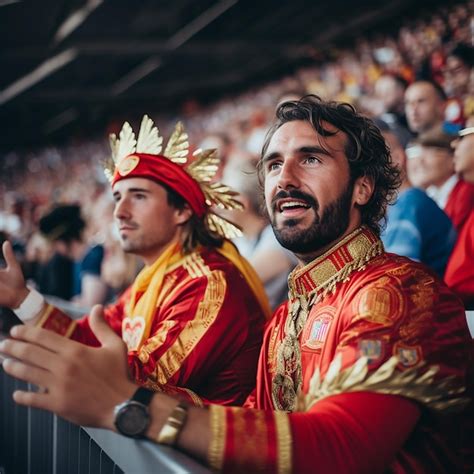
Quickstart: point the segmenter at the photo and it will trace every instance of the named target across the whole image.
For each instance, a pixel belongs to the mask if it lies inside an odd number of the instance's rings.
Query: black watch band
[[[152,398],[155,393],[155,392],[150,390],[143,387],[138,387],[131,399],[129,399],[140,403],[148,407],[150,403]]]

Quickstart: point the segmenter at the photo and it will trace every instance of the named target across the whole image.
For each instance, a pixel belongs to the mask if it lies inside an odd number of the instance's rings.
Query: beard
[[[350,182],[348,187],[340,196],[325,207],[321,215],[318,212],[320,207],[318,201],[310,195],[297,190],[281,191],[275,195],[272,201],[272,205],[273,215],[271,220],[271,224],[277,240],[282,246],[296,254],[311,254],[327,246],[341,237],[345,232],[349,225],[353,188],[353,183]],[[302,200],[312,208],[315,215],[312,223],[307,227],[299,227],[300,219],[287,219],[278,228],[275,216],[278,211],[276,208],[276,201],[283,198],[293,198]]]

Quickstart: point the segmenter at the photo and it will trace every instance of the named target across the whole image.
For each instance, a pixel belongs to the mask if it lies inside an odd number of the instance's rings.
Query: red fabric
[[[444,210],[452,222],[459,234],[461,232],[464,225],[474,209],[474,184],[468,183],[460,179],[456,184],[449,196]]]
[[[303,387],[302,392],[306,393],[315,370],[319,369],[323,380],[336,354],[342,354],[342,370],[349,368],[363,355],[369,357],[369,372],[375,371],[393,355],[399,356],[401,361],[396,371],[403,371],[424,361],[430,366],[439,365],[434,386],[451,376],[461,387],[469,382],[468,371],[473,359],[472,344],[462,306],[456,296],[425,267],[406,258],[385,254],[372,260],[365,269],[352,273],[348,281],[339,283],[334,294],[329,294],[311,308],[300,336]],[[358,395],[346,393],[316,402],[309,412],[290,414],[293,437],[293,472],[381,472],[392,469],[397,473],[470,472],[466,467],[472,460],[472,433],[467,412],[453,412],[445,416],[426,409],[412,432],[418,413],[415,403],[395,396],[365,392]],[[285,304],[276,311],[265,332],[263,347],[260,355],[256,389],[247,399],[245,407],[269,410],[274,409],[272,381],[276,370],[276,353],[284,336],[289,304]],[[316,323],[321,315],[330,315],[332,319],[321,348],[314,344]]]
[[[207,208],[205,197],[198,183],[187,173],[183,167],[173,162],[164,156],[136,153],[125,158],[121,161],[138,159],[138,164],[126,174],[120,174],[120,162],[116,168],[112,183],[112,187],[120,180],[137,177],[150,179],[159,183],[167,186],[172,189],[185,199],[189,204],[191,208],[198,217],[203,217],[206,212]]]
[[[166,275],[162,289],[163,297],[156,310],[150,335],[140,350],[128,353],[130,369],[136,381],[143,385],[149,381],[163,384],[156,374],[166,374],[172,367],[179,368],[163,383],[171,386],[184,387],[193,391],[203,400],[220,404],[241,405],[255,384],[256,368],[265,319],[258,302],[245,280],[229,261],[213,250],[206,249],[195,255],[208,267],[209,273],[198,277],[190,277],[185,264],[178,265]],[[117,303],[106,308],[105,315],[108,322],[117,334],[121,335],[122,320],[126,315],[126,304],[131,294],[127,290]],[[219,278],[223,283],[222,305],[217,308],[206,308],[205,295],[211,277]],[[88,319],[84,318],[77,323],[71,338],[89,345],[96,345],[97,341],[90,330]],[[207,322],[201,319],[216,311],[214,320],[194,346],[190,348],[194,332]],[[42,326],[58,326],[58,319],[64,327],[65,316],[56,309]],[[144,354],[144,349],[153,338],[158,338],[160,344],[148,354]],[[183,340],[186,331],[192,335]]]
[[[466,222],[458,238],[448,262],[444,278],[447,285],[461,297],[467,309],[474,309],[474,209]]]
[[[224,457],[225,461],[221,471],[227,473],[238,473],[247,472],[251,473],[264,472],[277,472],[278,464],[277,435],[273,412],[269,411],[244,409],[232,407],[227,409],[225,414],[227,430],[226,435],[227,439]]]
[[[401,397],[368,392],[356,392],[337,395],[321,400],[308,413],[295,413],[290,415],[292,434],[295,441],[293,445],[293,473],[351,474],[384,473],[389,465],[393,468],[393,460],[402,447],[419,418],[420,411],[416,404],[409,400]]]

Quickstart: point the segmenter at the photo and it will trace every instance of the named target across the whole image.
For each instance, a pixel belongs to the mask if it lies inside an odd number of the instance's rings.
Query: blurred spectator
[[[425,192],[412,186],[406,172],[406,165],[407,157],[398,137],[387,125],[380,121],[376,121],[390,149],[392,160],[400,169],[402,181],[396,201],[387,210],[387,225],[381,235],[382,240],[387,251],[419,261],[434,269],[439,276],[443,277],[448,259],[453,248],[456,238],[456,232],[449,218]]]
[[[418,185],[426,190],[427,194],[443,209],[450,218],[457,231],[460,232],[471,210],[474,206],[474,186],[464,181],[457,176],[454,171],[453,151],[451,147],[453,137],[438,130],[434,130],[421,135],[411,143],[416,144],[407,151],[411,157],[408,167],[410,181],[415,182],[410,173],[416,163],[419,168],[415,175],[419,181]]]
[[[287,282],[288,275],[297,262],[294,256],[280,245],[276,239],[272,229],[267,220],[262,217],[262,190],[257,178],[257,171],[250,161],[239,163],[234,161],[227,166],[222,181],[240,193],[239,199],[245,208],[241,211],[228,211],[230,220],[242,228],[243,237],[234,239],[235,244],[241,253],[253,266],[263,283],[272,309],[274,309],[287,298],[288,289]]]
[[[447,193],[435,193],[451,177],[454,185],[456,180],[454,173],[454,166],[452,157],[453,153],[450,147],[451,137],[442,133],[427,133],[413,140],[409,143],[406,151],[408,159],[407,164],[407,173],[409,180],[413,186],[418,187],[425,190],[431,187],[430,191],[431,197],[435,199],[439,206],[443,208],[446,203],[447,197]],[[438,200],[435,196],[439,194]]]
[[[41,218],[39,225],[40,231],[48,240],[52,242],[55,253],[48,265],[54,265],[54,273],[52,268],[48,273],[59,279],[53,283],[52,287],[61,286],[62,295],[56,295],[68,300],[72,297],[77,304],[84,307],[90,307],[95,304],[104,302],[107,294],[107,288],[100,277],[100,273],[103,256],[103,248],[100,244],[90,247],[84,240],[83,235],[85,227],[85,222],[80,214],[80,207],[76,205],[60,205]],[[66,283],[70,280],[70,286],[66,289]],[[47,294],[54,294],[45,290]]]
[[[461,296],[465,305],[466,309],[474,310],[474,206],[471,206],[470,212],[465,224],[460,233],[446,270],[445,279],[446,283]],[[453,142],[455,153],[454,157],[456,170],[469,184],[474,185],[474,116],[471,116],[466,123],[466,129],[459,131],[459,138]]]
[[[460,44],[455,46],[447,56],[442,73],[442,81],[444,89],[449,97],[446,106],[445,117],[447,121],[460,127],[464,125],[466,116],[474,113],[474,82],[473,67],[474,63],[473,54],[473,48],[466,44]]]
[[[467,44],[461,43],[454,47],[447,56],[443,71],[444,83],[445,90],[448,96],[459,98],[463,103],[473,91],[473,87],[474,75],[473,71],[474,63],[474,48]]]
[[[446,96],[441,86],[433,82],[424,80],[415,82],[408,87],[405,93],[405,112],[409,128],[413,133],[418,134],[425,133],[435,129],[441,129],[443,124],[444,119]]]
[[[229,160],[232,153],[232,142],[229,136],[225,133],[214,133],[208,135],[202,140],[200,144],[200,148],[205,150],[208,149],[214,149],[218,150],[218,155],[220,159],[219,168],[213,180],[220,181],[224,169],[226,164]]]
[[[395,133],[404,149],[413,135],[409,130],[405,114],[404,96],[408,84],[406,80],[400,76],[395,74],[383,74],[376,82],[374,88],[375,97],[381,104],[381,109],[378,114],[380,119],[389,126],[391,130]]]
[[[460,96],[467,94],[464,103],[465,116],[474,110],[472,63],[472,46],[470,56],[471,83],[466,86],[468,73],[463,64],[468,65],[469,55],[465,46],[472,44],[473,4],[471,0],[460,4],[447,4],[421,11],[415,16],[402,19],[400,29],[356,37],[348,48],[332,47],[320,49],[317,44],[308,44],[306,64],[286,76],[265,84],[259,83],[241,93],[219,99],[206,106],[188,100],[184,111],[188,131],[198,142],[208,136],[217,138],[212,146],[217,146],[223,158],[245,160],[241,152],[247,148],[258,156],[266,127],[278,101],[290,92],[286,98],[293,98],[305,92],[318,94],[327,99],[347,100],[374,117],[386,112],[400,114],[397,98],[404,80],[411,84],[417,77],[438,80],[445,88],[450,100],[443,115],[437,119],[440,123],[446,118],[453,121],[459,116]],[[97,182],[104,180],[99,163],[108,152],[107,144],[104,140],[82,141],[74,137],[69,145],[24,151],[11,151],[0,156],[0,229],[9,229],[9,238],[17,243],[15,248],[20,256],[27,241],[37,228],[39,217],[54,203],[80,203],[90,224],[100,224],[108,220],[94,217],[96,207],[100,207]],[[107,233],[88,226],[85,240],[89,245],[98,242],[108,245],[102,236]],[[161,129],[172,128],[176,119],[160,111]],[[109,256],[106,266],[118,264],[123,256],[107,251]],[[111,117],[111,124],[122,122]],[[386,78],[396,78],[396,84]],[[384,114],[384,119],[390,122],[390,117]]]

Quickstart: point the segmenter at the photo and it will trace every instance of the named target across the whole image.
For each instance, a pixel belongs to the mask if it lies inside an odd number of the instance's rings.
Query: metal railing
[[[0,474],[7,474],[101,474],[138,473],[142,474],[183,473],[209,474],[210,471],[192,459],[177,451],[146,441],[132,440],[109,431],[79,427],[45,411],[18,406],[12,399],[13,390],[29,388],[27,384],[7,376],[0,367]]]

